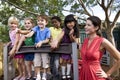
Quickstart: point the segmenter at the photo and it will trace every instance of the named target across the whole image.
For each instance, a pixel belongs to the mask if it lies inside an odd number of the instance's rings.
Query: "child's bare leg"
[[[21,65],[20,60],[18,57],[16,60],[18,72],[20,74],[18,76],[19,78],[22,77],[22,69]]]
[[[22,44],[25,39],[25,37],[23,35],[20,39],[18,44],[17,47],[16,51],[18,51],[20,48]]]
[[[26,69],[24,61],[24,59],[22,58],[19,59],[20,65],[19,66],[21,67],[22,77],[18,80],[25,80],[26,78]]]
[[[35,67],[35,70],[37,74],[36,78],[37,76],[36,80],[41,80],[41,76],[40,71],[41,68],[39,67]]]
[[[25,63],[23,57],[21,60],[22,70],[24,78],[26,75],[26,68]]]
[[[45,80],[46,80],[46,78],[47,68],[43,68],[43,72],[42,79]]]
[[[26,61],[26,66],[27,72],[29,79],[32,75],[31,76],[32,72],[31,74],[32,70],[32,62],[30,61]]]

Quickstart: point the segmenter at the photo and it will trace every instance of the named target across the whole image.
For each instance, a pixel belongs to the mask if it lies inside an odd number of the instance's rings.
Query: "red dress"
[[[102,69],[100,63],[101,58],[103,54],[100,50],[100,46],[103,40],[103,38],[97,36],[97,37],[94,38],[94,39],[88,47],[88,43],[89,39],[87,37],[84,41],[81,49],[82,65],[82,66],[80,70],[79,80],[105,80],[105,78],[99,78],[96,76],[96,72],[98,69]]]

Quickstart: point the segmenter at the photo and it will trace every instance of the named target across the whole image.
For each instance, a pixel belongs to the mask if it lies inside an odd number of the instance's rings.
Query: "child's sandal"
[[[28,80],[32,79],[32,75],[31,77],[27,77],[26,80]]]
[[[13,79],[14,80],[18,80],[22,77],[18,76]]]
[[[24,76],[19,79],[20,80],[26,80],[26,77]]]

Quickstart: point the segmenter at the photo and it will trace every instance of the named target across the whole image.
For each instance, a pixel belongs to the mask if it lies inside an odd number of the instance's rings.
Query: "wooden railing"
[[[77,44],[76,43],[64,44],[66,43],[62,44],[61,44],[58,49],[54,50],[55,51],[51,51],[50,45],[44,45],[39,48],[35,48],[35,46],[22,46],[17,54],[25,53],[26,54],[32,52],[36,52],[43,53],[41,52],[52,53],[50,52],[55,53],[62,54],[60,53],[71,54],[72,55],[73,67],[73,78],[74,80],[78,80],[78,55],[77,57],[78,52],[77,48]],[[8,53],[10,50],[9,44],[7,47],[7,44],[4,48],[3,54],[4,58],[3,60],[4,64],[4,80],[11,80],[15,75],[15,71],[13,62],[9,59]]]

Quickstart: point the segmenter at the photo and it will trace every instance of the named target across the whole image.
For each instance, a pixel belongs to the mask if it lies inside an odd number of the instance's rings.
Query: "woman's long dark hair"
[[[64,20],[64,24],[65,34],[69,35],[70,30],[67,26],[67,23],[72,22],[72,21],[75,22],[75,26],[73,27],[74,31],[74,34],[73,35],[77,37],[75,38],[79,38],[79,32],[78,25],[79,27],[76,17],[75,19],[75,15],[71,14],[69,15],[67,15]]]
[[[102,36],[101,27],[101,22],[100,18],[99,18],[96,16],[91,16],[86,19],[89,20],[90,20],[94,26],[94,27],[98,27],[98,30],[96,32],[98,36]]]

